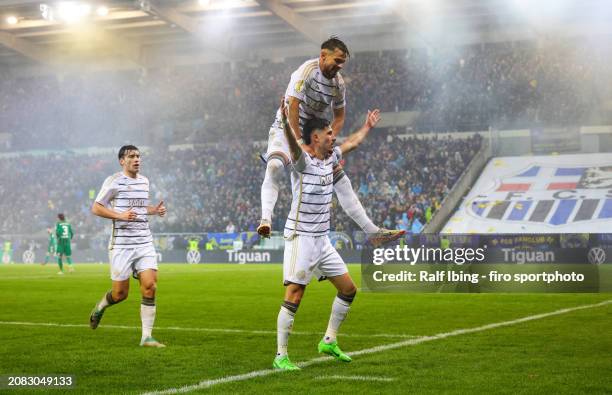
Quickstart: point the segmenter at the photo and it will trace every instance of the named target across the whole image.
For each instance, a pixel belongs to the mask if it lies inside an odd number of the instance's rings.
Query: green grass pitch
[[[459,329],[469,329],[578,306],[597,304],[612,299],[611,294],[380,294],[359,292],[338,339],[345,352],[358,352],[351,364],[319,359],[316,346],[326,327],[334,291],[328,282],[314,283],[308,288],[297,315],[288,351],[294,362],[312,362],[300,372],[276,373],[269,372],[276,349],[276,318],[283,294],[281,265],[177,265],[160,265],[155,336],[169,347],[165,349],[140,349],[139,290],[134,280],[128,300],[107,310],[100,327],[94,331],[87,326],[90,310],[110,286],[107,265],[76,265],[76,273],[59,276],[55,265],[0,265],[0,375],[29,375],[68,374],[76,376],[75,389],[53,389],[52,394],[139,393],[185,387],[215,379],[228,378],[206,388],[198,388],[189,393],[318,393],[341,394],[370,393],[567,393],[612,393],[612,303],[571,311],[534,320],[426,339],[421,337],[450,333]],[[0,390],[9,393],[46,393],[41,389]],[[401,342],[405,345],[387,350],[374,348]],[[349,268],[359,285],[359,265]]]

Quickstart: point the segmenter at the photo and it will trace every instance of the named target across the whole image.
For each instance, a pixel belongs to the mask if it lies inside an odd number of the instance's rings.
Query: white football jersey
[[[95,201],[106,207],[114,210],[118,212],[123,212],[127,211],[131,208],[137,214],[137,218],[133,221],[127,221],[113,220],[111,237],[109,244],[109,249],[131,249],[151,246],[153,242],[152,234],[149,227],[147,215],[147,207],[149,204],[149,181],[145,176],[139,175],[135,178],[131,178],[120,172],[107,178],[97,196]]]
[[[333,168],[341,159],[341,151],[339,147],[335,147],[331,156],[323,160],[311,156],[304,151],[300,158],[292,167],[291,177],[292,187],[292,202],[291,207],[284,230],[284,238],[290,238],[295,235],[320,236],[328,234],[330,230],[330,212],[333,190]]]
[[[334,117],[333,110],[345,107],[345,87],[343,79],[339,72],[331,79],[327,79],[323,74],[319,68],[319,58],[309,60],[304,63],[291,75],[291,79],[285,93],[285,100],[287,105],[290,97],[295,97],[301,101],[299,108],[299,119],[301,128],[308,119],[315,117],[328,120],[331,123]],[[278,110],[276,116],[273,127],[282,128],[280,110]]]

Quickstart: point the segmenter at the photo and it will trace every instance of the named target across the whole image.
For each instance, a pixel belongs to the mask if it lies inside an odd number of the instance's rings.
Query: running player
[[[305,144],[300,144],[291,131],[284,115],[284,106],[281,105],[282,120],[291,155],[292,169],[291,175],[292,189],[292,204],[284,230],[285,242],[283,269],[285,296],[277,318],[277,353],[273,363],[274,369],[289,370],[299,370],[299,367],[291,362],[287,354],[288,338],[293,326],[294,318],[306,287],[315,273],[326,276],[339,292],[333,301],[331,314],[325,335],[318,345],[319,352],[331,355],[342,362],[350,362],[351,358],[339,348],[336,338],[340,326],[346,317],[357,290],[344,262],[329,240],[331,198],[333,191],[333,169],[343,155],[352,151],[364,140],[367,134],[379,121],[380,115],[378,110],[368,113],[366,121],[360,130],[352,134],[338,147],[334,147],[335,137],[328,120],[319,118],[311,118],[304,122],[302,136]]]
[[[70,273],[74,271],[71,255],[71,241],[74,235],[71,224],[67,222],[63,213],[59,213],[55,231],[57,242],[57,262],[60,270],[57,274],[64,275],[62,257],[65,256],[68,264]]]
[[[47,232],[49,236],[47,252],[45,256],[45,259],[43,265],[46,265],[48,262],[50,257],[55,257],[57,248],[57,240],[56,235],[51,228],[47,228]]]
[[[286,105],[288,109],[288,123],[299,144],[303,144],[301,129],[308,120],[315,117],[329,121],[335,138],[344,126],[345,114],[345,84],[339,72],[344,66],[350,56],[347,45],[336,37],[332,37],[322,43],[319,58],[308,60],[293,73],[285,94]],[[262,217],[257,232],[263,237],[269,237],[272,229],[272,213],[277,200],[283,168],[290,163],[288,142],[283,131],[280,112],[277,112],[275,120],[270,130],[266,158],[266,171],[261,190]],[[351,183],[338,163],[334,169],[334,180],[333,187],[339,202],[343,209],[369,237],[372,244],[377,245],[397,239],[405,233],[404,231],[382,229],[372,223],[352,188]]]
[[[133,275],[139,279],[142,298],[140,312],[142,327],[141,347],[166,347],[151,336],[156,314],[155,298],[157,278],[157,256],[149,227],[147,215],[165,216],[166,210],[163,201],[155,206],[149,206],[149,180],[139,173],[141,156],[138,148],[132,145],[125,145],[119,150],[118,159],[123,171],[115,174],[106,179],[92,207],[92,214],[112,220],[112,231],[109,244],[112,287],[95,306],[90,316],[90,327],[95,330],[98,326],[106,308],[127,299],[129,289],[129,278]]]

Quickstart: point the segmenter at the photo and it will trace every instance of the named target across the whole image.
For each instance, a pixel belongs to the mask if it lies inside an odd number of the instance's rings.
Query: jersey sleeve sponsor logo
[[[301,80],[297,81],[294,88],[296,92],[301,93],[303,91],[304,87],[304,80]]]

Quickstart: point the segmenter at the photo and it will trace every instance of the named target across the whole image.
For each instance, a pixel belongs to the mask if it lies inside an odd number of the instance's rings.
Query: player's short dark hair
[[[334,49],[339,49],[346,54],[347,57],[350,57],[350,53],[345,43],[336,36],[331,36],[330,38],[325,41],[321,44],[321,49],[326,49],[332,51],[336,50]]]
[[[328,120],[320,118],[312,118],[307,120],[302,129],[302,137],[306,145],[307,144],[311,144],[311,139],[312,134],[315,130],[326,129],[330,124]]]
[[[65,215],[63,213],[59,213],[58,215],[58,219],[61,221],[64,221],[65,219]]]
[[[136,146],[132,145],[125,145],[121,147],[118,153],[118,159],[122,159],[128,151],[134,151],[132,150],[139,151],[139,150]]]

